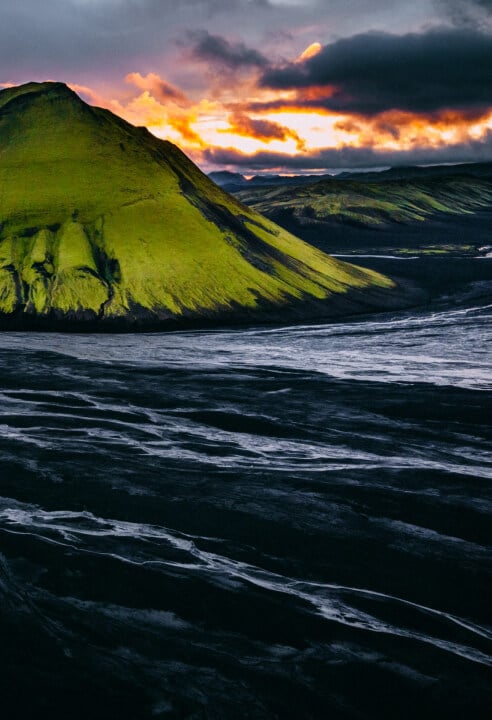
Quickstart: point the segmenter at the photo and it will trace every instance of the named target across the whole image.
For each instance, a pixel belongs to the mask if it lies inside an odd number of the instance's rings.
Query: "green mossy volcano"
[[[307,245],[219,189],[176,146],[158,139],[145,129],[132,126],[106,110],[89,106],[62,83],[30,84],[0,91],[0,322],[2,327],[69,329],[118,329],[172,327],[189,324],[237,322],[331,315],[402,304],[401,294],[393,281],[378,274],[340,262]]]

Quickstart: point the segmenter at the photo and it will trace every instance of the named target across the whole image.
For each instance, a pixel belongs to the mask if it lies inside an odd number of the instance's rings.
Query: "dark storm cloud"
[[[346,168],[350,167],[363,168],[387,166],[492,161],[492,131],[489,131],[482,140],[429,148],[419,148],[403,151],[392,151],[376,150],[370,147],[360,147],[328,148],[307,154],[289,155],[271,152],[260,152],[253,155],[243,154],[232,148],[226,149],[215,148],[205,151],[203,161],[210,166],[232,166],[243,172],[257,172],[279,168],[294,172]]]
[[[218,35],[212,35],[205,31],[191,35],[194,43],[191,49],[192,56],[196,59],[205,61],[214,64],[222,65],[229,69],[238,69],[242,67],[258,67],[262,68],[266,67],[269,63],[266,57],[256,50],[247,46],[242,42],[232,42]]]
[[[492,106],[492,35],[478,30],[445,28],[421,33],[413,33],[400,36],[386,33],[367,33],[340,40],[325,46],[319,54],[303,63],[294,63],[266,70],[260,83],[266,88],[303,90],[323,86],[331,89],[323,96],[306,101],[306,105],[323,107],[329,110],[366,115],[373,115],[389,110],[400,110],[421,113],[432,113],[444,109],[475,110]]]

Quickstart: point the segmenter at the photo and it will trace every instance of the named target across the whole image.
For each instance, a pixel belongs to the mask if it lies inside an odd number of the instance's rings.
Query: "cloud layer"
[[[268,59],[258,51],[249,47],[244,42],[232,42],[219,35],[213,35],[205,31],[190,35],[194,42],[191,49],[191,54],[194,58],[225,67],[227,70],[243,68],[259,67],[264,68],[269,64]]]
[[[291,155],[263,151],[250,155],[238,151],[233,148],[205,150],[204,160],[211,165],[220,167],[239,168],[246,174],[273,170],[290,172],[319,171],[328,169],[367,168],[390,166],[402,166],[418,164],[426,165],[448,163],[480,162],[487,159],[492,160],[492,131],[488,131],[484,137],[480,140],[441,146],[433,148],[413,148],[409,150],[388,150],[365,147],[322,148],[307,155]]]
[[[491,0],[351,0],[166,0],[2,0],[0,7],[0,84],[52,79],[66,81],[92,103],[102,105],[131,121],[177,143],[207,170],[225,165],[253,171],[282,169],[293,171],[408,163],[449,162],[492,159],[492,47]]]
[[[421,113],[432,113],[447,109],[481,111],[490,106],[492,98],[492,35],[475,30],[438,29],[423,33],[413,33],[400,36],[384,33],[364,33],[326,45],[318,54],[302,63],[294,63],[267,69],[262,76],[261,86],[278,90],[293,90],[318,89],[317,97],[304,99],[304,106],[324,108],[336,112],[373,115],[390,110],[400,110]]]

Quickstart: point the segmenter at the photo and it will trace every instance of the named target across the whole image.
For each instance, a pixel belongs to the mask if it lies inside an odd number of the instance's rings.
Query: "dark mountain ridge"
[[[310,185],[317,182],[345,180],[363,182],[383,182],[389,180],[421,179],[437,177],[442,178],[454,176],[464,176],[478,178],[492,178],[492,162],[485,162],[481,163],[469,163],[446,165],[424,166],[397,166],[382,170],[354,171],[345,171],[332,174],[314,175],[316,174],[290,176],[270,174],[256,175],[248,179],[243,174],[226,171],[211,172],[209,176],[214,182],[228,191],[234,193],[257,187],[274,186],[281,186],[288,187]]]

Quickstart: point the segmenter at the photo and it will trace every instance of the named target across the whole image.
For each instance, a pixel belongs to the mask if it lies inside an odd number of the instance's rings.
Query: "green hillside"
[[[490,208],[492,204],[492,180],[460,176],[447,178],[433,178],[418,180],[394,180],[378,183],[353,182],[348,180],[329,180],[305,186],[260,188],[254,188],[235,193],[240,200],[267,215],[272,215],[279,210],[291,210],[296,217],[321,221],[332,218],[370,228],[374,228],[393,223],[423,222],[439,213],[447,213],[455,215],[471,214],[481,208]]]
[[[244,203],[316,245],[318,240],[323,248],[335,248],[363,243],[370,236],[373,247],[377,247],[378,241],[375,231],[380,231],[381,247],[388,243],[388,233],[392,234],[391,243],[407,243],[412,232],[418,241],[418,232],[423,246],[438,241],[444,244],[450,239],[445,237],[446,231],[439,228],[433,236],[433,223],[447,224],[454,236],[453,226],[475,216],[482,210],[490,212],[492,208],[492,178],[466,175],[445,176],[376,180],[369,182],[346,179],[332,179],[301,186],[289,184],[266,187],[254,187],[236,192],[235,196]],[[488,233],[484,239],[483,234],[479,243],[489,239]],[[339,232],[346,229],[345,237]],[[462,240],[470,242],[470,237]]]
[[[214,321],[280,317],[285,313],[314,314],[347,312],[362,308],[401,302],[394,283],[381,275],[336,261],[286,232],[216,187],[175,145],[157,139],[145,129],[133,127],[108,111],[88,106],[62,83],[32,84],[0,91],[0,321],[7,322],[71,326],[77,323],[146,326],[186,321]]]

